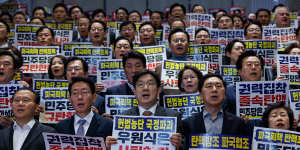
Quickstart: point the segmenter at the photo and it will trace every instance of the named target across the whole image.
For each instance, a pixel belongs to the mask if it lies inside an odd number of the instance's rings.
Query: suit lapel
[[[95,113],[94,114],[94,115],[92,119],[88,129],[86,133],[86,136],[94,136],[96,132],[99,125],[97,123],[97,118],[95,117],[97,117]]]
[[[7,143],[9,148],[9,150],[13,150],[13,136],[14,130],[13,129],[13,125],[9,127],[9,136],[8,134],[9,137],[8,138],[9,142]],[[2,134],[1,136],[3,136]]]
[[[157,105],[154,116],[166,116],[165,111],[163,108],[163,107]]]
[[[232,118],[228,118],[227,114],[225,113],[227,112],[222,113],[224,114],[223,117],[222,133],[223,134],[229,133],[227,132],[231,130]]]
[[[206,131],[203,115],[203,111],[201,111],[201,112],[197,114],[200,116],[195,117],[198,119],[195,119],[195,124],[196,126],[199,125],[197,129],[197,132],[202,133],[206,133]]]
[[[71,129],[71,134],[74,135],[75,135],[74,122],[75,121],[74,117],[75,119],[74,114],[71,118],[69,126],[70,131]]]
[[[128,84],[129,83],[125,83],[126,89],[128,95],[134,95],[133,91],[131,89]]]
[[[24,142],[21,148],[21,150],[26,149],[28,149],[29,145],[30,147],[31,142],[32,142],[41,134],[41,130],[39,130],[38,122],[36,121],[34,125],[31,129]]]

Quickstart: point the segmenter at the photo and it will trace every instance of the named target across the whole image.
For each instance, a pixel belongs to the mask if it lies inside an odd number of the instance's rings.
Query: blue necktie
[[[84,136],[84,127],[83,126],[86,122],[86,120],[82,119],[81,119],[76,123],[79,123],[79,129],[78,127],[77,134],[75,135]]]

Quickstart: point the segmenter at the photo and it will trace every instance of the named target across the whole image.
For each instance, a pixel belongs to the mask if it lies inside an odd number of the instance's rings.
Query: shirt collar
[[[210,112],[209,114],[205,108],[204,106],[203,113],[204,118],[211,115]],[[217,116],[224,114],[223,113],[223,109],[222,109],[218,112]]]
[[[34,125],[35,124],[35,120],[33,119],[31,120],[27,123],[24,125],[23,129],[18,125],[16,121],[14,123],[13,128],[14,130],[18,129],[22,129],[22,130],[26,129],[30,130]]]
[[[93,111],[89,111],[91,112],[83,118],[79,117],[76,113],[74,116],[75,116],[74,120],[75,118],[74,122],[77,123],[78,123],[78,121],[82,119],[86,120],[86,123],[89,124],[90,124],[94,115]]]
[[[151,108],[147,109],[143,108],[142,106],[138,106],[141,117],[143,115],[144,111],[151,111],[154,116],[157,106],[157,104],[153,105]]]

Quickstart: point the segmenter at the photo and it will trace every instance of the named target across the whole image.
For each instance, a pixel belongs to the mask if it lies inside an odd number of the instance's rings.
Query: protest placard
[[[21,53],[23,57],[23,65],[21,68],[22,72],[25,73],[48,73],[48,69],[50,60],[50,58],[58,54],[59,52],[59,47],[57,46],[19,46],[18,48]]]
[[[222,64],[222,55],[220,45],[212,44],[202,44],[200,45],[191,45],[190,44],[188,53],[186,54],[191,60],[196,61],[208,61],[209,63],[209,68],[215,70],[217,73],[220,69],[220,65]]]
[[[244,48],[247,50],[251,50],[257,53],[256,54],[256,55],[261,56],[264,60],[264,64],[267,66],[271,66],[276,62],[277,48],[277,41],[275,40],[245,40],[243,41],[246,47]]]
[[[203,149],[216,150],[250,150],[251,148],[251,139],[248,138],[250,137],[244,136],[217,134],[193,134],[188,138],[190,139],[188,145],[189,143],[189,150],[199,150]]]
[[[244,115],[245,116],[249,118],[260,118],[262,115],[266,107],[274,103],[283,102],[288,103],[288,91],[289,85],[288,81],[284,80],[280,80],[282,81],[259,81],[241,82],[237,82],[236,85],[236,111],[238,116]]]
[[[161,78],[164,82],[164,89],[178,89],[178,77],[177,77],[180,70],[184,68],[185,64],[186,65],[192,66],[198,69],[203,73],[201,74],[207,74],[208,70],[208,62],[204,61],[203,62],[197,61],[180,61],[168,60],[164,60],[164,62],[162,66],[162,76]]]
[[[197,27],[201,27],[212,28],[213,26],[213,16],[210,14],[206,14],[192,13],[188,13],[187,12],[186,17],[185,23],[187,27],[193,26]]]
[[[104,86],[104,88],[101,92],[105,92],[107,88],[125,83],[127,80],[123,67],[123,63],[121,59],[110,59],[108,60],[98,60],[97,65],[98,63],[97,72],[97,82],[101,82]]]
[[[53,29],[53,30],[55,34],[55,39],[54,39],[56,44],[61,45],[61,44],[66,42],[70,42],[72,41],[73,31],[73,24],[71,23],[46,23],[47,26]]]
[[[20,88],[24,86],[20,84],[0,84],[0,115],[2,116],[13,117],[13,113],[11,108],[12,98],[13,94]]]
[[[295,27],[283,28],[277,28],[263,27],[263,39],[268,40],[275,40],[277,41],[277,45],[278,51],[282,51],[291,43],[289,42],[296,39],[295,31],[296,29]]]
[[[38,91],[42,88],[59,88],[68,87],[69,84],[67,80],[61,80],[45,79],[33,79],[33,90]]]
[[[235,65],[222,65],[220,71],[221,76],[222,76],[224,81],[229,85],[231,84],[235,84],[235,83],[240,81],[240,76],[237,69]]]
[[[112,136],[117,138],[119,144],[112,144],[112,149],[126,150],[129,149],[138,149],[159,150],[175,150],[175,148],[170,142],[170,136],[176,133],[177,125],[177,117],[148,116],[144,117],[136,116],[114,116],[113,132]]]
[[[125,111],[131,108],[136,107],[138,106],[138,102],[135,96],[136,95],[106,95],[105,98],[105,111],[107,114],[114,115],[120,115]]]
[[[72,56],[76,56],[81,58],[87,62],[88,65],[89,63],[89,75],[97,75],[97,64],[98,60],[108,59],[112,59],[112,51],[110,47],[72,47]]]
[[[299,128],[300,124],[300,89],[295,89],[293,90],[289,90],[289,100],[290,108],[293,110],[294,116],[298,122],[297,125]]]
[[[14,41],[15,43],[13,44],[20,46],[36,46],[37,44],[37,39],[36,32],[41,26],[42,25],[25,24],[17,24],[15,25],[14,34],[15,37]]]
[[[92,43],[76,42],[71,42],[69,43],[62,43],[61,52],[61,54],[67,57],[72,56],[72,48],[75,47],[92,47]]]
[[[167,59],[166,54],[166,49],[164,45],[156,45],[158,46],[154,46],[138,47],[134,48],[134,50],[135,50],[143,54],[145,54],[144,55],[146,59],[146,68],[149,70],[155,71],[155,68],[163,63],[164,62],[162,61]]]
[[[40,93],[40,105],[44,108],[44,112],[41,112],[39,117],[39,121],[42,123],[46,123],[53,124],[57,123],[63,120],[72,116],[75,112],[74,108],[73,107],[69,100],[69,95],[68,88],[41,88]]]
[[[289,80],[290,84],[299,83],[299,77],[298,73],[300,65],[299,63],[300,57],[299,55],[286,55],[278,54],[277,57],[277,76],[280,76],[285,78]]]
[[[252,143],[252,150],[272,150],[276,149],[283,150],[296,150],[300,149],[299,136],[300,136],[299,132],[298,132],[287,130],[276,129],[268,128],[255,127],[254,129]]]
[[[44,132],[42,133],[45,144],[46,150],[106,150],[106,148],[103,137],[95,137],[81,136],[64,134],[54,133],[48,133]]]
[[[183,94],[179,95],[165,95],[164,98],[164,106],[165,108],[169,108],[177,111],[181,113],[182,115],[182,119],[184,119],[193,115],[193,114],[201,112],[202,108],[204,102],[200,98],[199,94]]]

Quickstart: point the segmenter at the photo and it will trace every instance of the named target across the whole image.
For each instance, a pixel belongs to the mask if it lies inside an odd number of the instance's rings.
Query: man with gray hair
[[[285,6],[281,6],[283,7],[279,7],[275,9],[275,16],[274,21],[276,25],[277,28],[284,28],[289,27],[291,26],[290,13],[289,9]]]

